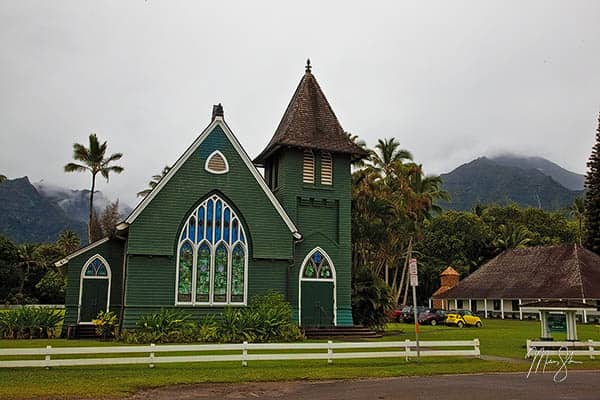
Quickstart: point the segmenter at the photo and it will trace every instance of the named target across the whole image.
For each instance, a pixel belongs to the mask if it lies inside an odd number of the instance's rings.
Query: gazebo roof
[[[596,307],[587,304],[580,301],[566,299],[564,300],[545,300],[528,303],[520,305],[521,309],[540,310],[551,310],[555,311],[568,310],[596,310]]]
[[[441,298],[489,298],[570,299],[600,299],[600,256],[575,244],[554,246],[545,246],[507,250],[485,264],[476,271],[461,281],[454,287],[434,297]]]

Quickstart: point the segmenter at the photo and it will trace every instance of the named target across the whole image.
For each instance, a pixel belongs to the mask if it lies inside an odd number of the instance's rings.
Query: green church
[[[207,314],[218,314],[228,307],[244,307],[254,295],[274,290],[283,294],[292,307],[298,323],[305,327],[353,326],[351,303],[351,162],[366,156],[366,152],[352,141],[343,130],[314,76],[309,64],[272,138],[263,151],[251,161],[225,120],[222,105],[214,106],[210,123],[158,184],[117,227],[116,234],[91,244],[55,263],[67,267],[67,284],[65,326],[88,326],[101,310],[110,310],[117,314],[123,328],[133,328],[140,316],[166,308],[178,308],[199,318]]]

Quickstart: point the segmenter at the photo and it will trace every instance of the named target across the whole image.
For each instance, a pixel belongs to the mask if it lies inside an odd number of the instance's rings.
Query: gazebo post
[[[504,299],[500,299],[501,303],[501,319],[504,319]]]
[[[484,298],[484,315],[487,320],[488,317],[488,313],[487,302],[487,298]]]
[[[576,310],[572,310],[574,311],[565,311],[566,317],[567,339],[567,340],[571,341],[575,341],[577,340],[576,317]]]
[[[542,340],[551,339],[551,336],[549,332],[547,324],[548,317],[548,313],[549,312],[541,310],[543,311],[540,311],[541,319],[540,317],[541,327],[541,338]]]
[[[520,306],[522,305],[522,299],[517,300],[519,301],[519,312],[520,320],[523,320],[523,314],[522,310]]]

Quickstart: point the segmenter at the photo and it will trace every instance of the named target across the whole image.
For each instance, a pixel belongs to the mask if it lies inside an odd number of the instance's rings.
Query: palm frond
[[[64,166],[64,171],[67,172],[84,172],[90,170],[90,168],[86,166],[74,163],[69,163]]]

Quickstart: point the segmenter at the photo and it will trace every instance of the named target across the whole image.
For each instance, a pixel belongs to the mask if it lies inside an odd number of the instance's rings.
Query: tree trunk
[[[88,230],[88,244],[92,244],[91,229],[93,214],[93,201],[95,186],[95,181],[96,173],[92,173],[92,183],[90,196],[89,205],[89,209]]]
[[[403,288],[409,261],[410,257],[412,253],[412,238],[411,236],[407,249],[407,255],[406,255],[399,284],[395,296],[395,304],[398,304],[398,302],[402,293]],[[407,304],[405,300],[403,304]]]

